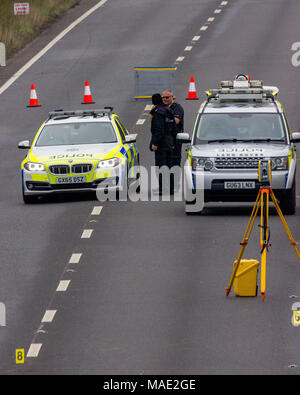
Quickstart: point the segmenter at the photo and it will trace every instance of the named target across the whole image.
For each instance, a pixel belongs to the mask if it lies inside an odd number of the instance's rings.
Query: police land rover
[[[296,209],[296,153],[295,143],[300,142],[300,132],[291,133],[288,124],[283,108],[276,98],[279,91],[277,87],[264,86],[262,81],[252,80],[243,74],[239,74],[233,81],[222,81],[219,88],[207,91],[207,100],[200,105],[191,140],[186,132],[177,135],[177,139],[191,144],[187,147],[188,153],[184,168],[184,176],[185,188],[190,196],[195,196],[198,187],[204,189],[204,202],[228,202],[251,201],[255,200],[259,189],[258,176],[258,164],[262,159],[271,161],[272,175],[271,186],[284,214],[294,214]],[[190,212],[189,208],[195,204],[195,198],[186,202],[186,213]],[[197,184],[197,171],[204,175],[204,180]],[[198,212],[203,211],[204,203]]]

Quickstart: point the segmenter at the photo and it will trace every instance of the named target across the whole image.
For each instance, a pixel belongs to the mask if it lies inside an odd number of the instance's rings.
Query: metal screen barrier
[[[135,99],[151,99],[152,95],[156,93],[160,93],[165,90],[169,90],[174,93],[175,75],[176,67],[135,67],[134,70],[135,92]]]

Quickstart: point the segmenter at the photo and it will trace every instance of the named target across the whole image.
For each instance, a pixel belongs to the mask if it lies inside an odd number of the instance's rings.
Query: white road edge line
[[[61,280],[59,283],[58,287],[57,287],[56,291],[66,291],[69,285],[70,281],[71,280]]]
[[[25,72],[37,61],[48,51],[60,40],[75,27],[95,11],[106,3],[109,0],[101,0],[101,1],[85,13],[72,23],[57,36],[46,46],[31,59],[20,69],[5,83],[0,88],[0,95],[6,90]]]
[[[58,310],[46,310],[46,311],[43,318],[41,322],[43,323],[46,322],[52,322],[55,315],[57,311]]]
[[[86,229],[84,230],[83,231],[83,232],[81,236],[81,238],[90,238],[92,234],[93,230],[94,229]]]
[[[31,344],[26,356],[27,357],[37,357],[42,346],[42,343],[34,343],[32,344]]]

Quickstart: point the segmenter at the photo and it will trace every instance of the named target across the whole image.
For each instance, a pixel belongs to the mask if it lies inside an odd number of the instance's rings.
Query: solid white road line
[[[57,287],[56,291],[66,291],[69,285],[70,281],[71,280],[61,280],[59,283],[58,287]]]
[[[34,343],[32,344],[31,344],[26,356],[27,357],[37,357],[42,346],[42,343]]]
[[[71,24],[56,37],[46,46],[37,54],[30,60],[19,70],[3,85],[0,88],[0,95],[7,89],[25,72],[60,40],[75,27],[95,11],[106,3],[109,0],[101,0],[101,1],[85,13]]]
[[[92,234],[93,230],[94,229],[86,229],[84,230],[83,231],[83,232],[81,236],[81,238],[90,238]]]
[[[46,310],[46,311],[43,318],[41,322],[52,322],[57,310]]]

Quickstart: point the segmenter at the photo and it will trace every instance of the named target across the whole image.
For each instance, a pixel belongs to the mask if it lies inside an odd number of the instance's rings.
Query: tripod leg
[[[261,223],[260,240],[260,244],[262,249],[261,256],[261,297],[264,301],[265,294],[266,284],[266,260],[267,256],[268,238],[268,232],[269,234],[268,228],[269,206],[269,192],[267,189],[263,189],[261,196]]]
[[[298,248],[297,250],[296,242],[295,242],[291,233],[284,217],[278,203],[273,191],[271,189],[270,194],[271,192],[271,198],[274,204],[278,214],[280,218],[285,229],[289,239],[294,249],[299,260],[300,260],[300,254]]]
[[[249,220],[243,239],[243,241],[239,244],[241,244],[241,248],[238,256],[237,261],[234,267],[233,272],[231,276],[230,281],[227,288],[226,289],[226,296],[228,296],[230,292],[232,285],[238,269],[244,252],[251,234],[257,214],[260,204],[260,192],[259,192]]]

